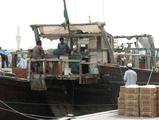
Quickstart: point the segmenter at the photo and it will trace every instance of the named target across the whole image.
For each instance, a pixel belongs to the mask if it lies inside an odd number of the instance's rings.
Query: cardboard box
[[[146,94],[140,93],[140,100],[157,100],[157,98],[156,94]]]
[[[145,94],[156,94],[157,92],[157,90],[156,86],[152,85],[147,86],[149,85],[140,87],[140,93]]]
[[[125,99],[125,93],[123,92],[119,92],[119,95],[120,99]]]
[[[159,91],[158,90],[156,94],[158,101],[159,99]]]
[[[125,115],[125,109],[118,109],[118,115]]]
[[[157,116],[159,116],[159,110],[157,110]]]
[[[156,117],[158,115],[159,117],[159,86],[157,87],[154,85],[147,85],[145,86],[121,86],[120,89],[118,100],[118,114],[124,115],[123,113],[125,110],[125,115],[128,116],[139,116]]]
[[[136,86],[132,87],[126,87],[125,89],[125,93],[130,94],[139,94],[140,91],[139,87],[134,87]]]
[[[159,106],[157,104],[157,109],[159,112]]]
[[[156,105],[152,106],[151,105],[149,106],[140,106],[140,112],[153,112],[157,111],[157,106]]]
[[[139,100],[139,94],[126,94],[125,92],[125,100]]]
[[[125,111],[125,115],[128,116],[140,116],[140,113],[137,111]]]
[[[157,113],[159,112],[155,111],[153,112],[140,112],[140,116],[143,117],[157,117]]]
[[[159,91],[159,85],[155,85],[157,90],[158,93]]]
[[[125,106],[139,106],[139,101],[137,100],[125,100]]]
[[[149,99],[151,100],[140,100],[140,106],[157,106],[157,101],[155,100]]]
[[[124,99],[120,97],[118,97],[118,104],[125,104],[125,99]]]
[[[125,111],[136,111],[137,112],[138,111],[139,113],[139,106],[125,106]]]
[[[122,104],[118,104],[118,109],[125,109],[125,104],[121,103]]]
[[[120,86],[120,92],[125,93],[125,88],[127,87],[123,86]]]

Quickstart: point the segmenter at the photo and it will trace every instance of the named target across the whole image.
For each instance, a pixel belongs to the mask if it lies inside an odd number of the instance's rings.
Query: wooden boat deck
[[[70,118],[72,117],[68,117],[57,119],[60,120],[100,120],[98,119],[103,120],[107,120],[105,119],[110,120],[158,120],[159,118],[159,117],[138,117],[132,116],[118,115],[118,110],[110,110],[112,111],[100,112],[98,113],[85,115],[81,116],[74,117]]]

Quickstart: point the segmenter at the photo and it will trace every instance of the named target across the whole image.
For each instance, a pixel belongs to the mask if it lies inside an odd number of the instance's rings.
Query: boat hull
[[[99,112],[106,111],[110,110],[115,109],[116,105],[112,104],[114,103],[112,97],[111,91],[109,90],[109,86],[106,84],[79,84],[78,81],[72,80],[56,80],[52,78],[53,79],[46,79],[47,91],[45,92],[48,100],[48,103],[52,105],[51,106],[53,112],[56,117],[66,116],[70,114],[72,114],[76,116],[78,115],[82,115]]]
[[[79,84],[79,80],[59,80],[52,78],[45,78],[45,80],[47,88],[46,90],[32,90],[31,87],[31,83],[25,79],[22,79],[8,76],[8,77],[4,76],[0,76],[0,111],[2,107],[2,109],[6,109],[7,110],[2,110],[2,112],[0,112],[0,119],[7,120],[11,119],[12,120],[22,119],[25,120],[30,120],[30,118],[28,118],[30,114],[44,116],[51,116],[55,117],[53,118],[66,116],[70,114],[76,115],[82,115],[99,112],[115,109],[113,102],[112,95],[108,85],[104,83],[96,84],[92,84],[90,81],[90,84]],[[27,117],[19,113],[16,112],[27,113]],[[4,102],[12,108],[12,109],[8,108],[3,102]],[[32,117],[36,117],[38,116],[34,116]],[[7,115],[9,114],[10,116]]]
[[[103,82],[108,84],[113,94],[114,98],[117,104],[118,95],[119,97],[120,86],[124,86],[125,85],[123,79],[124,74],[127,69],[127,67],[121,67],[117,65],[99,65],[98,67],[99,69],[101,78]],[[145,85],[149,84],[154,85],[158,85],[159,83],[158,79],[159,77],[159,73],[153,70],[152,72],[152,70],[142,69],[135,69],[135,68],[132,70],[136,71],[137,75],[137,84],[140,85]]]
[[[28,81],[24,80],[20,80],[13,77],[0,76],[0,119],[3,120],[28,120],[32,119],[29,117],[36,117],[38,116],[33,116],[31,115],[48,116],[53,116],[52,112],[51,112],[50,108],[47,104],[46,98],[44,93],[41,91],[32,91],[30,87],[30,83]],[[27,114],[22,114],[25,113]]]

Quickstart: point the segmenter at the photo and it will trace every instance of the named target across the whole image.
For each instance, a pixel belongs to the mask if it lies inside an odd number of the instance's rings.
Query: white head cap
[[[127,66],[128,68],[132,68],[132,64],[130,63],[128,63]]]

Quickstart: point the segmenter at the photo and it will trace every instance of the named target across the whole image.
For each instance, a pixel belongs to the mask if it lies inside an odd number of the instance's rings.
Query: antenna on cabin
[[[104,5],[104,0],[102,0],[102,10],[103,22],[105,17],[105,13],[104,10],[105,12]]]
[[[20,26],[18,24],[17,29],[17,33],[16,37],[17,45],[17,50],[20,50],[20,44],[21,40],[20,31]]]
[[[91,16],[87,16],[89,17],[89,23],[91,23]]]

